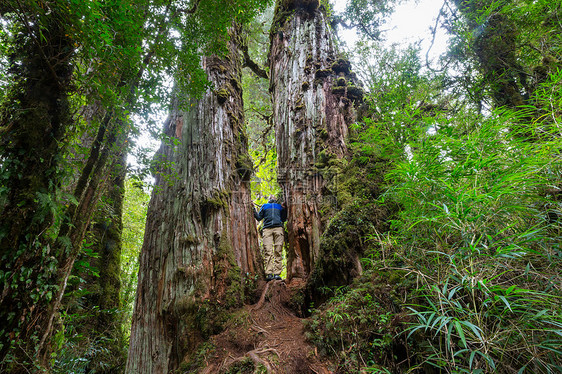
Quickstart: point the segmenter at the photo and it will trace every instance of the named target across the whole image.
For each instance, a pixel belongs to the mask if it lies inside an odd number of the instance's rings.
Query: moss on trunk
[[[346,141],[349,124],[355,120],[354,104],[362,99],[357,88],[359,84],[349,62],[338,57],[324,10],[316,1],[278,1],[276,8],[275,19],[270,33],[271,43],[269,56],[270,68],[270,90],[273,96],[273,117],[276,129],[278,164],[278,179],[288,206],[288,220],[289,248],[287,258],[287,276],[289,280],[296,278],[306,279],[313,270],[320,252],[320,238],[327,218],[319,212],[319,201],[334,200],[328,196],[321,166],[322,154],[342,160],[348,156]],[[333,89],[341,79],[346,84],[339,89]]]

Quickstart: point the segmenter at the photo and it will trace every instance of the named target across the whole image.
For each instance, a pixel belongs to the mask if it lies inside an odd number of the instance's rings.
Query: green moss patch
[[[345,95],[346,91],[346,87],[338,86],[334,86],[336,87],[332,87],[332,93],[334,93],[336,95],[341,95],[341,96]]]
[[[201,369],[205,368],[207,362],[215,356],[216,348],[211,342],[205,342],[200,344],[196,351],[191,355],[187,361],[179,365],[178,373],[192,373],[197,372]]]
[[[347,89],[347,97],[353,100],[358,101],[362,100],[364,93],[363,89],[357,86],[348,86]]]
[[[337,373],[358,373],[367,368],[384,368],[392,372],[400,372],[411,364],[408,360],[408,341],[404,332],[410,319],[405,306],[409,291],[415,287],[414,283],[406,277],[405,272],[398,270],[390,271],[370,271],[355,280],[351,286],[337,289],[330,300],[312,314],[306,322],[306,337],[318,348],[321,355],[336,357],[338,364]]]
[[[332,65],[331,69],[337,74],[342,73],[346,75],[350,74],[351,68],[351,64],[349,60],[340,58],[333,64]]]
[[[315,79],[320,79],[325,78],[333,74],[333,72],[329,69],[317,69],[315,73]]]
[[[221,106],[223,104],[229,99],[230,95],[229,91],[225,88],[219,88],[215,93],[217,97],[217,100]]]
[[[235,166],[238,174],[243,181],[249,181],[253,173],[253,163],[251,158],[247,152],[240,152],[236,160]]]
[[[317,303],[322,302],[325,298],[313,291],[323,287],[334,287],[351,283],[355,277],[359,276],[362,270],[358,261],[374,243],[367,239],[368,235],[376,231],[386,231],[387,227],[386,217],[390,214],[386,207],[372,203],[363,205],[351,205],[338,212],[330,221],[321,238],[320,255],[313,272],[309,280],[308,285],[311,295],[311,299]]]

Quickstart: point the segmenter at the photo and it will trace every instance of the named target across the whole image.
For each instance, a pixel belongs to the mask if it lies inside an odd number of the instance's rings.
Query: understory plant
[[[337,373],[355,373],[364,371],[385,373],[402,372],[413,364],[410,345],[405,332],[410,317],[403,304],[413,285],[404,277],[405,273],[401,270],[381,271],[370,269],[356,279],[353,284],[333,289],[324,289],[332,295],[329,301],[314,311],[310,319],[306,321],[307,337],[319,350],[320,354],[336,357]]]
[[[392,240],[388,243],[403,260],[405,269],[418,285],[419,302],[408,306],[415,321],[408,328],[410,337],[421,343],[420,362],[410,370],[433,367],[440,372],[455,373],[553,373],[561,371],[562,343],[562,281],[559,270],[562,260],[561,244],[562,222],[559,195],[562,173],[558,122],[547,121],[528,123],[527,110],[514,111],[497,111],[486,117],[480,116],[457,118],[452,122],[444,118],[436,118],[432,130],[410,145],[409,156],[386,175],[392,184],[385,197],[396,201],[402,208],[399,218],[393,222]]]

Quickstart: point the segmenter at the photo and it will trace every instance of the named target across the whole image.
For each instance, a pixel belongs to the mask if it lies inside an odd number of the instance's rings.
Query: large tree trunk
[[[287,278],[306,278],[312,271],[320,250],[320,238],[323,228],[322,218],[319,213],[319,203],[323,197],[324,182],[318,164],[320,160],[345,157],[347,153],[346,140],[349,125],[354,119],[353,101],[362,98],[362,90],[355,86],[356,78],[350,71],[350,64],[342,59],[338,59],[323,7],[319,7],[318,1],[278,0],[271,32],[270,67],[270,89],[273,95],[273,109],[276,132],[278,163],[278,178],[288,204],[288,218],[289,248],[287,262]]]
[[[258,256],[257,233],[253,216],[249,188],[251,169],[243,127],[244,120],[238,56],[231,42],[229,55],[223,58],[215,57],[204,58],[202,63],[214,88],[207,91],[200,100],[188,100],[179,95],[165,124],[166,138],[156,156],[157,171],[156,183],[149,207],[144,242],[141,254],[138,287],[132,326],[130,347],[126,373],[165,373],[173,371],[200,340],[220,328],[220,313],[242,304],[244,296],[244,277],[264,276]],[[189,110],[183,110],[181,104],[186,104]]]

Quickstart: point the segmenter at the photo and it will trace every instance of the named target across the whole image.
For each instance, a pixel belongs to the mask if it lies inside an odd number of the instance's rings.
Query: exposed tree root
[[[265,300],[265,297],[269,289],[271,283],[269,282],[267,282],[265,287],[263,291],[257,304],[254,304],[256,305],[252,307],[252,310],[257,310],[262,308]]]
[[[235,358],[228,360],[228,357],[223,364],[219,369],[219,373],[220,371],[227,370],[236,364],[242,362],[247,358],[251,359],[255,366],[257,367],[261,364],[266,369],[268,374],[271,373],[275,373],[275,372],[271,364],[266,360],[259,357],[259,355],[271,352],[275,353],[279,359],[281,358],[280,354],[274,349],[270,348],[268,349],[257,349],[247,352],[244,356]]]

